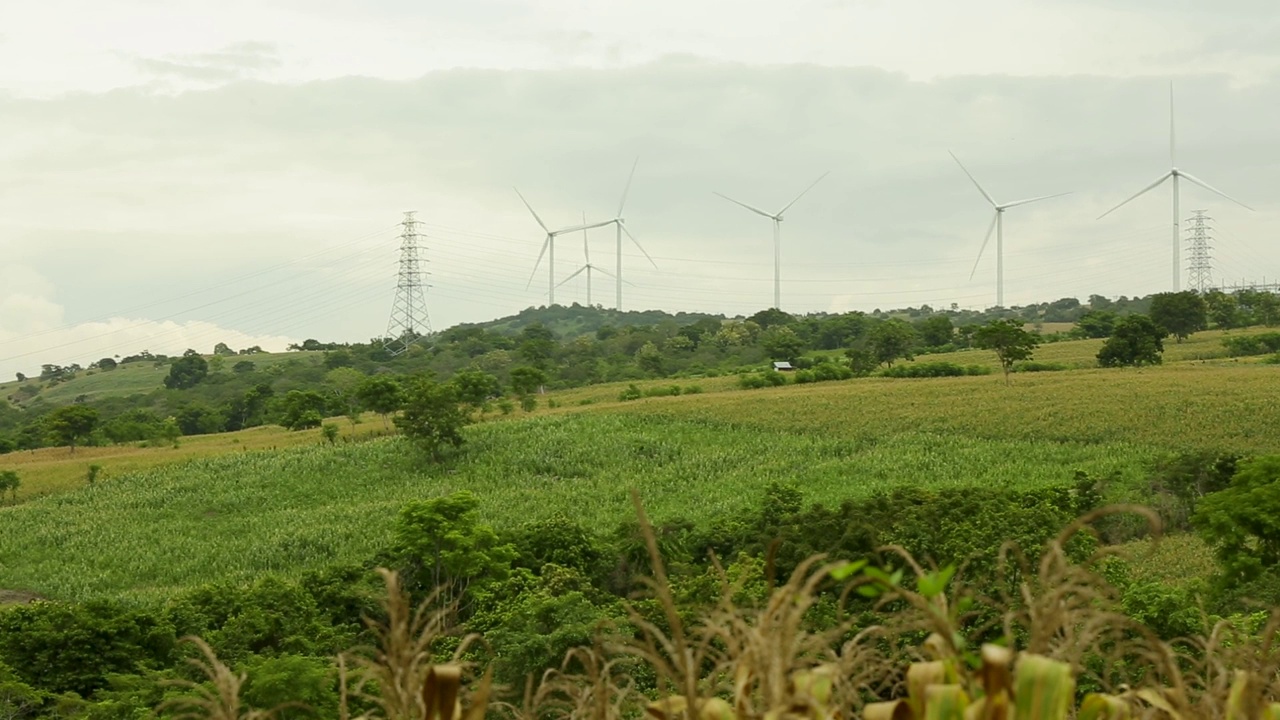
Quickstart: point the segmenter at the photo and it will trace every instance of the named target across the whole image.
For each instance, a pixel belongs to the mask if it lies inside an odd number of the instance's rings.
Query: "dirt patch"
[[[43,597],[35,593],[24,591],[0,589],[0,606],[12,604],[26,604],[42,598]]]

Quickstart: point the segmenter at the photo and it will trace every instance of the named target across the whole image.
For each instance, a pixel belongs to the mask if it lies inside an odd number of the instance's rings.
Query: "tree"
[[[1240,462],[1228,488],[1207,495],[1200,500],[1192,520],[1193,524],[1215,552],[1223,567],[1225,583],[1233,586],[1251,580],[1280,562],[1280,457],[1264,456]]]
[[[1097,356],[1099,363],[1102,367],[1137,366],[1160,364],[1163,342],[1166,332],[1146,315],[1135,314],[1123,317],[1115,325],[1112,335],[1104,344]]]
[[[1106,310],[1099,310],[1095,309],[1085,312],[1077,321],[1076,326],[1081,334],[1087,338],[1105,338],[1110,336],[1117,319],[1116,313]]]
[[[45,420],[45,426],[50,435],[61,445],[67,445],[73,454],[76,444],[88,438],[98,426],[99,414],[97,410],[83,405],[71,405],[59,408],[48,415]]]
[[[252,372],[256,369],[256,364],[251,361],[243,360],[235,363],[232,367],[233,374],[244,374]]]
[[[323,421],[326,404],[324,397],[315,391],[291,390],[279,402],[279,424],[290,430],[299,430],[320,427]]]
[[[952,319],[945,315],[934,315],[919,322],[918,330],[922,343],[927,347],[937,347],[947,345],[953,342],[955,331]]]
[[[450,380],[459,400],[477,409],[485,406],[491,398],[498,396],[501,390],[498,379],[493,375],[477,370],[467,370],[455,374]]]
[[[453,603],[464,613],[469,611],[472,591],[490,583],[506,579],[516,554],[510,545],[502,543],[491,527],[482,523],[478,511],[479,501],[471,492],[461,491],[446,497],[410,502],[401,509],[393,530],[393,552],[404,569],[405,585],[419,596],[434,589],[440,589],[442,604],[447,607]]]
[[[910,360],[913,356],[911,350],[916,338],[915,331],[909,323],[899,318],[892,318],[882,321],[873,326],[868,337],[869,349],[878,364],[884,364],[891,367],[894,361],[903,358]]]
[[[527,396],[534,393],[547,382],[547,374],[538,368],[525,366],[512,369],[510,373],[510,380],[513,391],[519,396]]]
[[[354,360],[349,350],[345,349],[339,349],[331,351],[325,351],[323,358],[323,364],[328,369],[333,369],[345,367],[350,367],[354,364]]]
[[[165,387],[171,389],[189,389],[203,380],[208,374],[209,369],[207,361],[193,350],[187,350],[181,358],[173,361],[168,375],[164,380]]]
[[[663,374],[664,357],[658,347],[651,341],[646,341],[635,353],[636,364],[640,369],[649,374],[659,376]]]
[[[535,323],[526,327],[521,331],[518,352],[525,360],[536,367],[544,368],[553,356],[556,346],[555,337],[551,330],[540,323]]]
[[[974,334],[974,341],[977,347],[994,351],[1000,363],[1007,383],[1011,382],[1009,376],[1015,362],[1030,359],[1041,341],[1038,336],[1025,330],[1021,321],[1006,319],[993,321],[979,328]]]
[[[104,357],[95,363],[98,368],[104,371],[110,371],[115,370],[118,366],[117,361],[109,357]]]
[[[1203,299],[1206,304],[1208,316],[1219,329],[1230,329],[1241,326],[1242,322],[1239,304],[1234,296],[1228,295],[1219,290],[1211,290],[1206,293]]]
[[[460,447],[465,442],[460,430],[471,422],[469,413],[464,411],[452,386],[441,384],[426,378],[415,378],[405,390],[402,412],[394,419],[395,426],[407,437],[438,461],[448,447]]]
[[[324,424],[322,428],[322,434],[325,440],[331,445],[335,444],[339,434],[339,427],[335,424]]]
[[[796,321],[794,317],[788,313],[776,308],[770,308],[758,312],[746,319],[755,323],[762,329],[767,329],[771,327],[790,325]]]
[[[761,346],[772,360],[792,361],[804,350],[805,343],[793,329],[784,325],[775,325],[762,331],[759,340]]]
[[[27,376],[21,372],[16,372],[16,378],[18,382],[24,382],[27,380]]]
[[[1174,336],[1179,344],[1193,332],[1205,329],[1207,325],[1207,303],[1196,291],[1188,290],[1180,292],[1159,293],[1152,296],[1149,311],[1151,320]]]
[[[403,395],[401,387],[393,378],[385,376],[371,376],[362,382],[356,392],[356,396],[363,406],[381,415],[386,426],[388,416],[400,409],[403,403]]]
[[[213,352],[214,356],[233,356],[237,354],[236,351],[232,350],[225,342],[220,342],[215,345]]]
[[[7,492],[10,494],[12,500],[16,503],[16,493],[21,485],[21,480],[16,470],[0,470],[0,498]]]

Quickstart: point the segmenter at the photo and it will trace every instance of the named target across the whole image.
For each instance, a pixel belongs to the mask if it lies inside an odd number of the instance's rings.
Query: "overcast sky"
[[[995,239],[969,279],[993,211],[947,154],[953,150],[998,202],[1069,191],[1072,195],[1009,210],[1005,225],[1006,304],[1164,291],[1171,287],[1171,197],[1168,184],[1100,221],[1094,218],[1169,169],[1169,81],[1175,81],[1179,166],[1255,208],[1253,212],[1185,183],[1181,214],[1204,208],[1214,219],[1215,275],[1230,282],[1280,279],[1280,16],[1271,0],[692,0],[111,0],[47,0],[0,5],[0,375],[139,351],[211,350],[215,342],[280,348],[291,339],[365,340],[383,333],[393,298],[401,211],[416,210],[427,235],[431,321],[436,328],[501,316],[547,301],[546,260],[526,290],[544,235],[511,188],[517,187],[553,228],[612,217],[632,163],[640,157],[624,216],[658,269],[630,244],[623,249],[625,307],[749,314],[773,302],[771,222],[715,196],[713,190],[774,212],[828,169],[832,173],[788,212],[782,230],[782,307],[793,312],[932,306],[986,307],[995,303]],[[579,234],[557,241],[557,282],[584,264]],[[614,231],[604,228],[588,236],[592,261],[615,270]],[[587,302],[582,274],[556,291],[557,303]],[[592,302],[614,305],[613,278],[596,274]]]

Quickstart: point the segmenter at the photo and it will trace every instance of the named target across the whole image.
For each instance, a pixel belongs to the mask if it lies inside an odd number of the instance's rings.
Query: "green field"
[[[486,519],[501,527],[563,511],[606,532],[631,514],[627,490],[637,487],[656,517],[706,521],[752,507],[771,479],[796,480],[809,501],[835,501],[900,486],[934,487],[971,485],[1032,488],[1068,481],[1077,469],[1096,474],[1119,473],[1121,480],[1108,490],[1114,500],[1139,496],[1146,464],[1161,454],[1194,447],[1280,453],[1280,435],[1267,430],[1280,424],[1280,368],[1271,365],[1183,365],[1140,371],[1085,371],[1026,375],[1007,388],[997,376],[911,380],[876,379],[566,407],[540,416],[473,426],[465,452],[445,467],[425,465],[399,439],[204,458],[112,478],[109,482],[0,510],[6,533],[0,539],[0,589],[33,591],[56,597],[81,598],[102,595],[153,597],[206,581],[248,578],[267,570],[293,574],[337,560],[365,560],[384,540],[398,508],[407,500],[467,489],[479,494]]]

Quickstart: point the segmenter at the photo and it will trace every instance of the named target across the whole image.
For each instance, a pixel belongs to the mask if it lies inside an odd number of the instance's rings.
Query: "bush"
[[[1063,371],[1071,369],[1069,365],[1062,363],[1039,361],[1026,361],[1016,364],[1013,368],[1013,372],[1042,372]]]
[[[1270,332],[1261,334],[1249,336],[1228,337],[1221,340],[1226,348],[1229,356],[1234,357],[1260,355],[1271,353],[1280,353],[1280,332]]]
[[[744,389],[757,389],[767,387],[768,384],[762,376],[758,374],[752,374],[748,375],[744,375],[739,378],[739,386]]]
[[[677,385],[669,386],[658,386],[646,388],[643,393],[645,397],[653,397],[676,396],[680,395],[682,389]]]
[[[881,376],[895,378],[928,378],[979,375],[986,375],[991,373],[991,369],[985,366],[973,365],[964,366],[950,362],[933,362],[898,365],[882,371]]]
[[[829,381],[851,379],[855,374],[849,367],[833,363],[828,362],[819,364],[814,367],[813,372],[817,381]]]
[[[690,385],[684,387],[682,391],[685,395],[696,394],[701,394],[704,390],[698,385]]]
[[[805,369],[795,371],[794,376],[794,382],[797,384],[803,384],[812,383],[817,381],[816,373],[813,370]]]
[[[767,385],[774,386],[781,386],[787,384],[787,379],[785,375],[775,370],[770,369],[763,372],[762,375]]]
[[[632,383],[624,390],[619,395],[619,401],[630,401],[639,399],[644,395],[640,389],[636,384]]]

